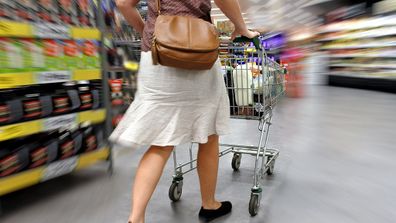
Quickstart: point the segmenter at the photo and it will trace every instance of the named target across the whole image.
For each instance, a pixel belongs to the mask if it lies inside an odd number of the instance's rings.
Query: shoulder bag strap
[[[161,13],[161,5],[160,0],[156,0],[157,10],[158,15],[162,14]]]

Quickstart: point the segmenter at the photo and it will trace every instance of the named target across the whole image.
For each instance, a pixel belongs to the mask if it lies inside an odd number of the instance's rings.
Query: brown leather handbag
[[[218,57],[219,40],[217,31],[213,24],[198,18],[188,16],[166,15],[161,15],[161,5],[160,0],[156,0],[158,15],[155,25],[154,38],[153,37],[152,50],[153,64],[155,65],[159,64],[166,66],[194,70],[204,70],[211,69]]]

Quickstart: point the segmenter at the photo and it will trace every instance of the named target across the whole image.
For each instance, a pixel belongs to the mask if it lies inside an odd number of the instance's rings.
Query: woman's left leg
[[[173,150],[173,147],[163,147],[151,146],[150,148],[144,155],[140,162],[135,178],[132,194],[132,208],[131,213],[129,218],[129,222],[134,223],[144,223],[145,219],[145,214],[147,205],[159,181],[166,163]]]

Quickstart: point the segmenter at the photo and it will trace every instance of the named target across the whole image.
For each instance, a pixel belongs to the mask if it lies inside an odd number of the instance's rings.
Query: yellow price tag
[[[33,74],[31,73],[6,73],[4,74],[0,74],[0,89],[12,88],[20,86],[33,84],[34,82]]]
[[[9,125],[2,127],[0,127],[0,141],[4,141],[10,139],[16,138],[33,134],[40,132],[41,128],[41,125],[39,121],[32,121],[30,122],[21,123],[17,124]]]
[[[33,37],[32,28],[32,26],[28,24],[24,23],[15,22],[7,21],[0,21],[0,36],[5,37]]]

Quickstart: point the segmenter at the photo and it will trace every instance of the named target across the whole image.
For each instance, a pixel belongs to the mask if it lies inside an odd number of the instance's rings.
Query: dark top
[[[161,0],[161,14],[166,15],[180,15],[197,17],[209,22],[211,22],[211,18],[210,14],[211,8],[211,0]],[[147,19],[145,23],[142,40],[142,51],[146,52],[151,50],[152,41],[153,37],[155,23],[157,16],[157,11],[156,0],[148,0],[148,10]]]

